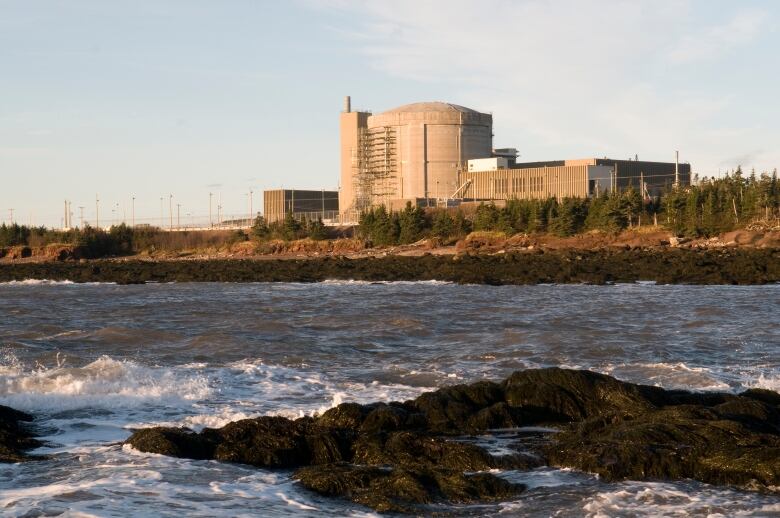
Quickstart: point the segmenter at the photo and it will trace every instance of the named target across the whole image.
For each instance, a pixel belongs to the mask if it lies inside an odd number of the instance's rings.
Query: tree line
[[[569,236],[592,230],[615,232],[643,225],[662,225],[675,234],[690,237],[707,237],[739,228],[756,221],[776,221],[780,216],[780,182],[776,171],[759,175],[753,172],[746,177],[739,168],[722,178],[705,178],[690,186],[668,189],[658,196],[648,197],[631,187],[619,192],[604,192],[592,198],[553,198],[530,200],[509,199],[502,208],[490,203],[479,204],[472,215],[467,216],[460,210],[453,211],[441,209],[427,211],[409,204],[401,211],[390,212],[382,205],[362,213],[358,228],[359,234],[376,245],[390,245],[411,243],[425,237],[460,238],[472,231],[499,231],[510,235],[518,233],[549,233],[561,236]]]
[[[377,246],[412,243],[426,237],[437,237],[445,240],[460,238],[473,231],[499,231],[509,235],[519,233],[551,233],[562,237],[592,230],[618,232],[630,227],[659,224],[675,234],[691,237],[706,237],[739,228],[756,221],[777,221],[780,216],[780,181],[776,172],[757,175],[754,171],[746,175],[738,168],[721,178],[704,178],[689,186],[667,189],[660,196],[648,197],[631,187],[621,192],[603,192],[597,197],[529,200],[508,200],[503,208],[487,202],[479,205],[468,216],[462,210],[426,209],[409,204],[401,211],[390,211],[381,205],[361,214],[356,234]],[[292,240],[307,238],[318,240],[329,238],[329,232],[321,219],[297,219],[289,212],[284,220],[268,223],[262,216],[257,218],[249,231],[166,232],[156,227],[131,227],[123,224],[104,230],[87,226],[66,231],[12,224],[0,224],[0,248],[15,246],[44,246],[50,244],[67,244],[81,247],[88,258],[137,253],[145,250],[217,247],[249,239],[262,241],[271,239]]]

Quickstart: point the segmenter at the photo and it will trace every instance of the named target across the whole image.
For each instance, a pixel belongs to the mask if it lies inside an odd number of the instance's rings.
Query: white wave
[[[17,280],[12,281],[0,282],[0,285],[6,285],[15,286],[19,285],[23,286],[46,285],[71,285],[75,283],[69,280],[59,281],[47,279],[24,279],[26,280],[16,281]]]
[[[25,370],[19,362],[6,358],[6,362],[0,369],[0,402],[24,410],[47,410],[56,411],[87,407],[107,408],[136,406],[153,401],[196,401],[206,398],[211,392],[207,377],[196,375],[182,376],[173,369],[144,366],[128,360],[115,360],[105,355],[83,367],[68,367],[64,361],[53,367],[39,366],[32,370]]]
[[[453,285],[454,283],[450,281],[433,280],[415,281],[372,281],[348,279],[344,280],[338,279],[326,279],[318,284],[342,286],[358,286],[381,285]]]
[[[657,362],[659,363],[644,363],[611,365],[604,368],[601,372],[629,381],[654,385],[669,389],[684,389],[702,391],[729,391],[732,387],[717,377],[710,369],[703,367],[691,367],[683,362],[673,363]]]
[[[768,375],[762,373],[753,381],[749,382],[744,386],[747,388],[758,388],[770,390],[777,392],[780,392],[780,374]]]
[[[309,370],[308,366],[290,367],[266,364],[260,359],[248,360],[230,363],[227,367],[233,371],[233,383],[230,390],[230,396],[243,401],[251,400],[261,404],[260,412],[267,415],[279,415],[291,418],[319,414],[344,402],[367,403],[377,401],[386,401],[411,399],[433,387],[416,387],[400,384],[388,384],[375,381],[368,383],[341,381],[334,381],[319,373]]]
[[[154,421],[138,423],[134,423],[125,425],[125,429],[133,429],[154,427],[158,426],[179,427],[185,427],[196,431],[200,431],[204,428],[220,428],[231,422],[257,417],[259,414],[250,413],[226,407],[211,413],[206,413],[187,416],[177,420]]]
[[[759,494],[752,495],[733,490],[713,487],[700,487],[693,491],[689,491],[677,485],[669,483],[635,482],[628,482],[619,485],[618,489],[598,493],[586,499],[582,509],[584,515],[593,518],[603,518],[617,515],[624,516],[667,516],[671,517],[706,516],[710,518],[748,516],[770,516],[780,512],[780,504],[773,499]]]
[[[77,283],[73,281],[67,280],[36,279],[26,279],[19,281],[12,281],[0,282],[0,286],[65,286],[78,285],[82,286],[87,285],[115,285],[115,282],[89,282]]]

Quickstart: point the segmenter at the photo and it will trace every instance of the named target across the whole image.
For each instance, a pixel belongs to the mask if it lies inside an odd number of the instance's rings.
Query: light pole
[[[177,230],[179,230],[181,229],[180,220],[180,210],[181,204],[179,203],[177,203]]]
[[[172,231],[173,225],[172,204],[172,200],[173,196],[171,193],[169,196],[169,211],[170,223],[169,230]]]
[[[213,227],[212,218],[212,199],[213,193],[209,191],[209,228]]]
[[[164,229],[164,216],[163,201],[163,197],[160,197],[160,230]]]

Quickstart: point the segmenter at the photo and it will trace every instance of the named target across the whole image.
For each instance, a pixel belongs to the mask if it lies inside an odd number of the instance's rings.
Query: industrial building
[[[377,204],[394,205],[419,199],[446,198],[458,188],[459,174],[469,160],[492,156],[492,115],[445,102],[426,102],[409,104],[374,115],[367,112],[351,111],[351,98],[347,97],[341,119],[341,186],[339,205],[342,213],[355,213]]]
[[[618,190],[632,186],[649,195],[657,194],[662,188],[675,184],[684,185],[690,183],[691,167],[686,163],[595,158],[517,163],[517,148],[493,148],[492,115],[447,102],[423,102],[404,105],[375,115],[367,111],[352,111],[350,97],[346,97],[344,109],[340,117],[341,143],[341,185],[339,193],[339,209],[342,221],[355,221],[362,210],[381,203],[394,210],[403,207],[408,201],[421,205],[451,206],[462,200],[481,201],[532,198],[591,196],[609,190]]]
[[[325,222],[338,221],[339,201],[339,191],[283,189],[264,190],[264,216],[267,223],[284,220],[288,213],[292,212],[297,219],[307,218],[313,220],[320,218]]]
[[[408,104],[376,114],[363,110],[352,110],[351,98],[347,96],[340,117],[340,191],[278,190],[265,192],[265,215],[269,222],[282,220],[289,211],[300,219],[320,217],[331,224],[357,223],[361,212],[372,206],[383,205],[394,211],[403,208],[407,202],[427,206],[455,206],[464,201],[582,197],[633,187],[651,197],[670,185],[688,185],[691,178],[691,164],[675,162],[661,162],[596,158],[534,162],[518,162],[517,148],[493,148],[493,115],[447,102],[421,102]]]
[[[460,178],[462,185],[457,195],[459,199],[467,201],[484,201],[518,199],[545,199],[551,197],[585,197],[609,190],[612,180],[612,167],[598,165],[570,165],[566,166],[531,168],[508,168],[468,171],[461,173]]]
[[[637,189],[643,186],[648,195],[656,195],[663,189],[671,186],[676,182],[682,185],[690,185],[691,173],[691,167],[689,163],[668,162],[640,161],[637,156],[632,160],[618,160],[605,158],[591,158],[571,160],[560,160],[541,162],[518,163],[513,167],[523,169],[528,168],[574,166],[606,166],[614,170],[613,189],[624,189],[632,186]]]

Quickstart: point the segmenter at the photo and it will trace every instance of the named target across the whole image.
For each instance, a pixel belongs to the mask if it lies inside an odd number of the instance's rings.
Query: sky
[[[517,147],[524,161],[607,156],[672,161],[676,149],[700,176],[716,176],[738,166],[760,172],[780,166],[780,104],[777,93],[780,80],[780,3],[773,1],[663,0],[420,0],[364,1],[342,0],[0,0],[0,221],[27,223],[61,226],[65,200],[71,200],[75,221],[94,222],[97,196],[102,224],[129,218],[135,205],[136,222],[158,223],[170,217],[169,206],[184,222],[208,220],[210,192],[214,214],[219,203],[225,215],[247,215],[251,190],[253,211],[262,210],[263,188],[337,189],[339,176],[338,119],[345,95],[351,95],[353,108],[380,112],[409,102],[448,101],[494,114],[494,147]]]

